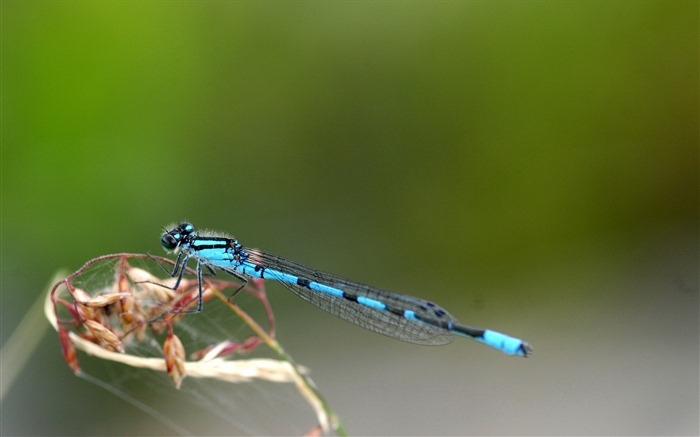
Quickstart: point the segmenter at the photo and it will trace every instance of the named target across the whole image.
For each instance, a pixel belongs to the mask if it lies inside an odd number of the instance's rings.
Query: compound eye
[[[179,240],[172,235],[168,233],[162,236],[161,243],[162,247],[166,250],[173,250],[177,247]]]
[[[185,235],[193,233],[195,230],[194,226],[190,223],[186,222],[183,222],[178,225],[178,229],[180,229]]]

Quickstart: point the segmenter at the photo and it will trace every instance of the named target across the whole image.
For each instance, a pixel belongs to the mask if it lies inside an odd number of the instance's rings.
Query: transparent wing
[[[249,262],[266,268],[264,278],[270,280],[277,280],[296,295],[330,313],[345,320],[369,330],[394,338],[413,343],[429,345],[447,344],[452,340],[452,333],[444,327],[449,323],[459,323],[446,310],[429,301],[380,289],[329,273],[314,270],[276,255],[261,252],[256,249],[244,248],[250,255]],[[305,279],[336,288],[354,295],[367,297],[383,303],[400,313],[404,311],[413,311],[421,321],[410,319],[390,311],[373,308],[351,300],[297,285],[281,278],[275,271]]]

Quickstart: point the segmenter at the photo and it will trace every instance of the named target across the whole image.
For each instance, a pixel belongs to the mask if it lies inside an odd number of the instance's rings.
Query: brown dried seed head
[[[122,311],[119,316],[120,325],[123,331],[127,332],[134,328],[139,323],[143,324],[145,320],[142,314],[129,311],[124,311],[122,306]]]
[[[79,303],[84,303],[90,300],[91,296],[85,291],[79,288],[74,288],[70,291],[74,299]]]
[[[116,280],[116,284],[118,292],[129,292],[130,290],[130,285],[129,280],[125,274],[119,274],[117,275]]]
[[[181,382],[185,376],[185,350],[179,338],[173,334],[169,334],[166,338],[164,344],[164,356],[166,364],[166,368],[168,373],[175,384],[176,388],[180,389]]]
[[[120,315],[120,320],[124,328],[127,329],[133,324],[134,320],[134,315],[131,313],[123,313],[121,314]]]
[[[130,295],[129,293],[110,293],[90,298],[86,301],[82,302],[85,306],[95,308],[102,307],[116,303],[120,301],[121,299]]]
[[[79,315],[82,319],[97,319],[98,317],[97,310],[95,309],[79,303],[77,306],[77,310]]]
[[[132,267],[127,270],[127,274],[129,278],[135,283],[146,282],[150,281],[151,282],[158,282],[158,278],[154,276],[146,270],[134,267]]]
[[[126,313],[131,311],[133,306],[134,301],[133,297],[130,293],[128,294],[122,298],[121,303],[122,311]]]
[[[105,348],[116,350],[120,352],[125,352],[121,341],[117,335],[103,325],[93,320],[85,320],[84,324],[87,328]]]
[[[149,285],[148,290],[149,294],[153,296],[156,300],[162,303],[167,303],[173,300],[176,295],[175,291],[160,285],[152,284],[145,284]]]
[[[148,299],[154,299],[160,302],[170,302],[176,294],[173,290],[168,288],[169,286],[162,280],[158,278],[152,277],[152,283],[145,282],[137,283],[135,288],[136,298],[145,301]]]

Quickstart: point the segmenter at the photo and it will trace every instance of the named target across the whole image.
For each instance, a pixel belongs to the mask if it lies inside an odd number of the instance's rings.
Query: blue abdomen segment
[[[526,356],[531,351],[529,345],[521,340],[492,330],[485,330],[481,338],[477,337],[474,339],[494,348],[498,349],[509,355]]]

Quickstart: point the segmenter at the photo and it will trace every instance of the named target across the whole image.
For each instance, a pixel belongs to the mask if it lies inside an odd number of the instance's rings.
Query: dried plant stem
[[[305,374],[300,369],[277,341],[272,337],[253,319],[244,311],[234,304],[215,287],[211,287],[212,292],[252,329],[266,344],[278,354],[283,361],[288,362],[293,370],[295,377],[295,382],[298,389],[314,407],[315,411],[324,411],[324,416],[319,415],[319,420],[323,429],[327,429],[330,425],[340,437],[348,435],[342,424],[325,400],[317,390],[310,378]]]

